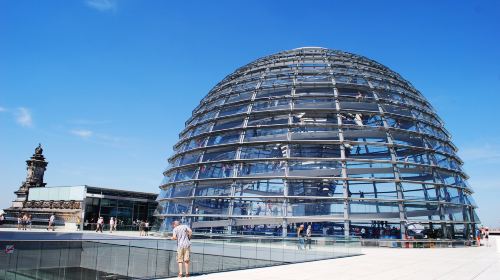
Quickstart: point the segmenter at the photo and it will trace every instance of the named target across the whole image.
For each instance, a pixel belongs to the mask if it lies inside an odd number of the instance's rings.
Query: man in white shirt
[[[110,228],[110,233],[113,233],[113,229],[114,229],[115,222],[113,217],[111,217],[109,222]]]
[[[55,231],[55,213],[54,213],[50,216],[48,225],[47,230],[53,229],[51,230],[54,231]]]
[[[96,232],[101,232],[102,234],[103,229],[104,219],[101,217],[100,217],[97,222],[97,227]]]
[[[192,235],[192,231],[187,225],[182,225],[179,221],[175,221],[173,225],[174,229],[173,228],[173,233],[172,240],[177,240],[177,259],[179,271],[179,277],[182,277],[182,264],[184,263],[186,273],[186,277],[189,277],[190,248],[191,244],[190,240]]]
[[[306,231],[306,238],[308,245],[309,249],[311,249],[312,237],[312,229],[311,224],[309,224]]]

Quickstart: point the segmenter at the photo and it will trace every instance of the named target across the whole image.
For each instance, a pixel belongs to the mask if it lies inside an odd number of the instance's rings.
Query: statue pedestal
[[[22,182],[22,183],[18,190],[14,192],[16,196],[16,198],[12,203],[11,207],[5,210],[8,214],[15,218],[23,212],[27,213],[31,213],[29,207],[25,205],[28,201],[28,196],[30,188],[37,187],[45,187],[46,183],[44,183],[44,173],[48,164],[43,155],[43,150],[40,144],[39,144],[31,158],[26,161],[27,169],[27,174],[26,181]]]
[[[23,202],[25,201],[16,201],[18,200],[12,202],[12,206],[9,208],[19,208],[21,210],[23,207]]]

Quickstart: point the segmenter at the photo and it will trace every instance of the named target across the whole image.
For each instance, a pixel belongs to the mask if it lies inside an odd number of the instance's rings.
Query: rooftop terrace
[[[454,248],[414,249],[368,248],[363,248],[363,255],[351,258],[345,258],[263,268],[203,275],[195,278],[200,280],[207,279],[213,280],[224,279],[236,279],[240,280],[253,279],[265,279],[282,280],[299,279],[303,280],[312,279],[354,279],[358,280],[377,279],[389,280],[394,279],[440,279],[467,280],[471,279],[480,280],[500,279],[500,237],[490,237],[490,246]]]
[[[324,258],[337,257],[336,259],[330,259],[315,261],[321,258],[323,253],[318,243],[314,255],[309,259],[297,260],[300,253],[293,244],[280,243],[279,248],[273,249],[276,244],[264,244],[248,240],[246,244],[235,244],[216,240],[207,242],[201,240],[195,245],[201,256],[209,251],[219,252],[211,255],[222,255],[223,259],[216,259],[217,267],[206,271],[192,278],[203,280],[208,279],[284,279],[346,279],[458,279],[497,279],[500,274],[500,236],[491,236],[489,243],[483,242],[483,247],[438,248],[422,249],[380,248],[363,247],[360,255],[344,259],[342,256],[357,255],[360,251],[354,247],[354,254],[346,252],[343,246],[339,247],[335,246],[335,253]],[[119,232],[115,234],[106,233],[102,234],[84,233],[87,238],[84,257],[90,253],[103,254],[113,244],[113,250],[123,250],[117,247],[121,241],[135,250],[144,250],[148,247],[155,247],[154,254],[159,255],[156,251],[162,247],[168,251],[173,251],[171,241],[158,239],[158,237],[139,237],[137,232]],[[37,230],[20,238],[18,232],[6,229],[0,229],[0,240],[33,239],[35,235],[39,239],[63,239],[77,241],[82,239],[77,233],[65,232],[41,232]],[[278,249],[280,256],[276,261],[277,266],[255,268],[262,257],[268,256],[270,262],[276,255],[261,251],[264,247],[273,251]],[[224,266],[233,265],[236,259],[241,266],[241,257],[252,257],[255,267],[249,264],[243,267],[247,269],[216,273],[224,269]],[[254,255],[241,254],[249,245],[256,250]],[[193,260],[194,267],[204,264],[202,259],[198,258]],[[175,272],[175,265],[169,262],[167,270]],[[155,264],[156,269],[161,266],[161,258],[157,258],[160,263]],[[217,250],[217,245],[224,247],[226,251]],[[240,253],[234,256],[234,245]],[[135,273],[140,266],[129,270]],[[259,263],[259,266],[274,265]],[[168,253],[169,257],[173,259],[173,253]],[[284,262],[288,254],[290,261]],[[91,251],[98,246],[98,252]],[[169,271],[161,272],[171,275]],[[136,251],[141,254],[147,251]],[[211,259],[210,265],[214,264]]]

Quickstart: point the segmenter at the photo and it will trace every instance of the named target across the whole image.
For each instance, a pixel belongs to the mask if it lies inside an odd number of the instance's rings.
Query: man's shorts
[[[177,262],[180,263],[185,262],[189,262],[190,258],[190,247],[186,247],[188,248],[178,248],[177,251]]]

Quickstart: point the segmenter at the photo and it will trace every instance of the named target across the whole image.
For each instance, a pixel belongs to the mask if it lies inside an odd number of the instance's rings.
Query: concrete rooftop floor
[[[460,280],[464,279],[493,280],[500,280],[500,236],[491,236],[489,246],[457,248],[409,249],[373,248],[362,247],[362,256],[303,263],[245,270],[209,274],[191,277],[192,279],[201,280],[208,279],[212,280],[225,279],[245,280],[250,279],[262,280],[266,279],[275,280],[307,279],[334,280],[353,279],[357,280],[380,279],[386,280],[395,279],[416,279],[420,280],[435,279],[447,279]],[[107,232],[98,235],[102,237],[118,238],[123,237],[154,238],[156,237],[139,237],[137,232],[119,232],[111,234]],[[0,233],[10,231],[18,232],[14,229],[0,228]],[[33,232],[47,232],[44,230],[33,230]],[[58,232],[65,232],[63,229]]]
[[[262,279],[282,280],[299,279],[303,280],[310,279],[354,279],[358,280],[375,279],[417,279],[421,280],[434,279],[448,279],[459,280],[463,279],[500,280],[500,236],[490,238],[490,246],[458,248],[412,249],[366,248],[362,250],[364,255],[353,257],[280,266],[219,273],[190,277],[197,280],[208,279],[212,280],[223,279],[235,279],[239,280],[250,279]]]

